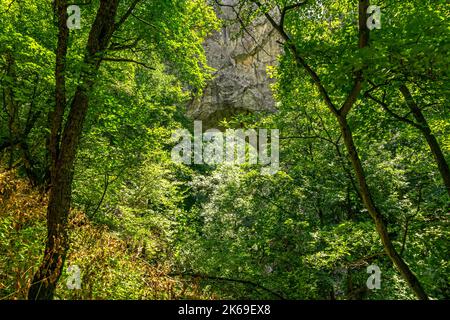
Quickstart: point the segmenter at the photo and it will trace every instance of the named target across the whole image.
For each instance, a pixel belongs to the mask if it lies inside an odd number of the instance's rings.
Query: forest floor
[[[111,231],[106,226],[94,225],[82,211],[72,210],[70,216],[70,225],[69,234],[71,247],[65,266],[75,266],[83,271],[81,277],[82,285],[80,290],[71,290],[68,285],[71,275],[66,273],[62,274],[56,293],[56,299],[213,299],[215,296],[204,294],[197,282],[169,276],[170,267],[162,261],[150,265],[147,259],[143,259],[141,249]],[[14,172],[3,170],[0,174],[0,251],[0,299],[25,299],[34,274],[42,257],[46,234],[46,218],[47,194],[33,187],[24,179],[17,178]]]

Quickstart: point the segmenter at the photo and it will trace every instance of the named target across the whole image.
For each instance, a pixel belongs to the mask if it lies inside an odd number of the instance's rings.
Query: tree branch
[[[295,3],[290,5],[283,6],[285,7],[281,10],[280,25],[281,26],[285,25],[284,24],[285,17],[288,11],[294,9],[298,8],[305,4],[306,4],[307,0],[302,1],[304,2]]]
[[[159,29],[156,26],[145,20],[137,16],[132,13],[131,12],[131,16],[132,16],[138,20],[146,25],[151,27],[155,29]]]
[[[320,78],[316,72],[308,65],[304,59],[299,53],[296,46],[284,29],[284,25],[276,23],[272,16],[267,12],[263,13],[267,19],[272,25],[279,33],[286,43],[285,43],[293,54],[298,65],[302,66],[306,71],[313,81],[327,106],[333,114],[338,115],[338,111],[332,102],[330,97],[327,91],[323,85]],[[252,0],[259,8],[263,7],[261,3],[257,0]],[[284,20],[280,22],[284,22]]]
[[[119,62],[123,62],[134,63],[143,66],[143,67],[151,70],[155,70],[156,69],[142,62],[131,59],[123,58],[105,57],[102,58],[103,61]]]
[[[405,226],[402,240],[402,244],[400,252],[400,256],[404,256],[403,255],[406,245],[407,236],[409,228],[409,224],[414,217],[419,213],[420,207],[422,200],[422,184],[420,184],[419,187],[418,194],[419,192],[416,210],[415,214],[412,215],[405,218]]]
[[[369,6],[369,0],[360,0],[359,9],[359,41],[358,45],[359,49],[367,47],[369,43],[369,30],[367,27],[367,10]],[[339,109],[339,113],[342,117],[346,117],[349,112],[355,103],[362,88],[363,80],[364,82],[362,70],[358,70],[355,74],[355,81],[352,89],[341,108]]]
[[[239,12],[236,10],[235,5],[225,4],[222,3],[218,0],[214,0],[217,5],[221,7],[226,7],[231,8],[237,19],[243,31],[249,35],[249,36],[256,44],[255,50],[257,49],[256,48],[260,47],[262,51],[266,53],[269,57],[271,55],[264,49],[265,41],[266,43],[269,39],[269,34],[264,42],[264,39],[262,44],[259,44],[258,42],[252,34],[248,30],[246,25],[242,19]],[[272,32],[271,30],[270,35]]]
[[[117,30],[121,27],[121,26],[129,17],[130,16],[140,0],[134,0],[133,2],[125,13],[119,20],[117,23],[115,23],[114,29]]]
[[[283,137],[279,137],[280,140],[295,139],[318,139],[326,141],[332,144],[334,144],[335,143],[331,140],[327,138],[319,136],[287,136]]]
[[[16,1],[17,0],[12,0],[7,7],[5,11],[1,12],[3,15],[3,13],[7,13],[11,8],[12,6]]]
[[[365,96],[369,98],[373,101],[380,105],[385,111],[393,117],[400,121],[404,122],[413,126],[421,130],[422,130],[422,127],[413,121],[405,117],[399,115],[390,109],[386,103],[378,99],[372,95],[367,92],[366,91]]]
[[[128,44],[124,44],[122,45],[115,43],[112,42],[110,47],[106,50],[111,51],[119,51],[129,49],[136,47],[141,39],[142,38],[136,38],[132,43]]]
[[[240,283],[252,286],[256,288],[259,288],[277,297],[282,300],[286,300],[282,295],[263,286],[248,280],[236,279],[229,278],[225,277],[213,276],[203,274],[191,273],[172,273],[174,274],[169,274],[169,276],[178,276],[185,277],[200,278],[208,280],[213,280],[224,281]]]

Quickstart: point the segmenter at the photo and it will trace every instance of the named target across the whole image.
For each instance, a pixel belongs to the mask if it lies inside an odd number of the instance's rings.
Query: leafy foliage
[[[168,1],[138,1],[132,15],[115,31],[95,80],[76,158],[69,225],[70,250],[54,297],[61,299],[279,299],[414,299],[414,295],[388,258],[366,207],[339,127],[305,68],[299,68],[298,59],[288,47],[292,46],[319,78],[335,105],[343,105],[359,71],[365,82],[347,119],[374,202],[380,210],[393,244],[433,300],[450,298],[450,265],[448,259],[450,202],[435,155],[430,150],[430,135],[434,138],[447,165],[450,157],[448,5],[446,1],[378,1],[382,11],[382,29],[370,33],[370,45],[358,49],[357,7],[354,0],[323,0],[299,5],[291,0],[239,1],[241,23],[248,24],[270,12],[280,16],[277,6],[295,6],[284,16],[284,29],[291,39],[275,66],[267,66],[278,111],[270,114],[260,112],[224,119],[221,125],[226,128],[280,128],[280,169],[275,175],[262,175],[257,165],[187,166],[171,162],[172,133],[179,128],[193,129],[184,113],[186,104],[203,90],[214,75],[202,46],[204,39],[221,27],[211,2],[204,0],[172,0]],[[54,108],[55,62],[58,32],[52,6],[48,1],[0,0],[0,228],[0,299],[25,299],[45,246],[49,169],[48,141]],[[70,31],[65,73],[67,96],[72,97],[86,70],[85,47],[100,1],[83,6],[83,28]],[[381,290],[368,290],[366,267],[375,263],[382,271]],[[66,285],[69,265],[78,265],[82,272],[82,290],[69,290]],[[122,17],[135,1],[119,1],[118,17]],[[407,88],[417,108],[413,109],[403,88]],[[418,121],[417,109],[425,120]]]

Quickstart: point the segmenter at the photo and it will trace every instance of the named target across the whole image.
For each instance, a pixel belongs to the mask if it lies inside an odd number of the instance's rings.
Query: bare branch
[[[125,21],[127,20],[134,10],[139,1],[142,1],[140,0],[134,0],[133,2],[125,13],[114,26],[115,30],[118,30]]]
[[[334,145],[334,141],[331,140],[327,138],[315,135],[313,136],[289,136],[279,137],[280,140],[298,139],[318,139],[326,141]]]
[[[393,117],[400,121],[407,123],[419,129],[421,129],[421,125],[420,127],[418,124],[411,120],[405,117],[399,115],[390,109],[386,103],[380,100],[369,93],[368,94],[366,91],[365,96],[369,98],[373,101],[380,105],[385,111]]]
[[[310,67],[304,59],[299,53],[296,46],[291,39],[284,29],[284,25],[277,24],[274,19],[269,13],[265,12],[264,14],[267,19],[272,25],[279,33],[294,56],[297,63],[305,69],[308,74],[312,79],[327,106],[333,114],[338,115],[338,111],[334,105],[327,91],[323,85],[320,78],[316,72]],[[262,8],[262,4],[257,0],[251,0],[260,8]]]
[[[131,12],[131,16],[132,16],[138,20],[146,25],[151,27],[155,29],[159,29],[156,26],[145,20],[139,17],[132,13]]]
[[[155,70],[156,69],[142,62],[131,59],[123,58],[105,57],[104,57],[101,59],[105,61],[118,62],[123,62],[134,63],[142,66],[146,68],[151,70]]]
[[[130,44],[126,44],[120,45],[122,44],[114,43],[112,42],[110,47],[106,50],[111,51],[118,51],[135,48],[138,44],[141,39],[142,38],[137,38]]]
[[[215,280],[222,281],[235,282],[244,284],[252,286],[256,288],[259,288],[277,297],[282,300],[286,299],[281,295],[280,294],[249,280],[235,279],[223,277],[213,276],[203,274],[191,273],[175,273],[173,274],[169,274],[169,276],[179,276],[186,277],[199,278],[209,280]]]
[[[281,11],[280,23],[280,26],[283,26],[284,24],[285,17],[288,11],[299,8],[300,7],[305,4],[306,4],[307,0],[302,1],[304,2],[295,3],[290,5],[286,5]]]
[[[12,6],[16,1],[17,0],[12,0],[7,7],[5,11],[1,12],[3,15],[3,13],[7,13],[11,8]]]
[[[269,56],[271,55],[264,49],[265,44],[269,41],[272,30],[263,42],[260,45],[258,42],[248,29],[246,25],[242,19],[240,14],[236,9],[234,5],[224,4],[222,3],[218,0],[214,0],[215,2],[218,6],[231,8],[237,19],[243,31],[256,43],[256,47],[253,51],[257,50],[259,48],[265,53]],[[248,51],[247,48],[246,51]]]

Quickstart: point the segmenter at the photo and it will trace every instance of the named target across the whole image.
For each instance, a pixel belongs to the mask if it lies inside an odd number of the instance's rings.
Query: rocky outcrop
[[[276,59],[281,49],[277,41],[276,33],[270,24],[263,18],[257,20],[251,25],[242,30],[240,23],[236,20],[236,14],[231,7],[220,7],[218,15],[224,23],[221,31],[216,33],[205,41],[204,45],[209,65],[215,69],[214,79],[205,87],[203,96],[194,100],[188,107],[188,114],[191,118],[203,121],[204,126],[209,127],[215,126],[220,120],[242,112],[269,111],[275,111],[275,104],[270,87],[271,81],[267,74],[267,66],[276,64]],[[221,1],[227,4],[232,4],[233,0]]]

